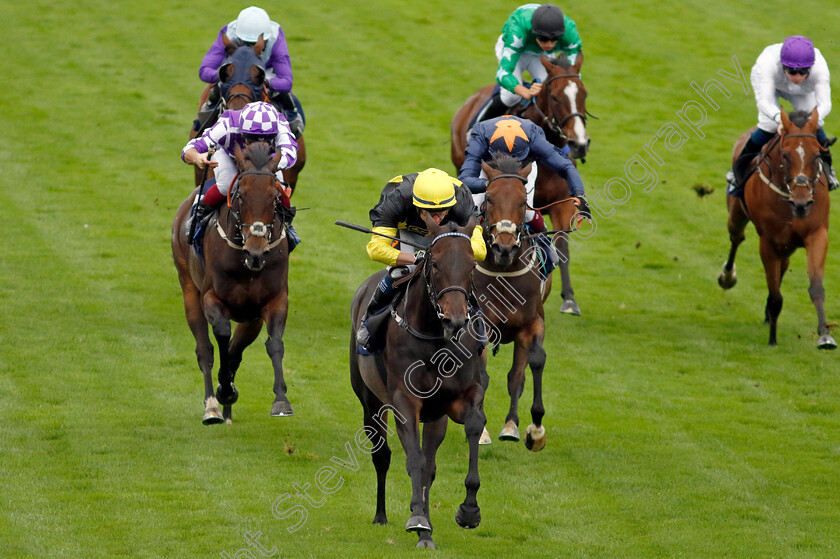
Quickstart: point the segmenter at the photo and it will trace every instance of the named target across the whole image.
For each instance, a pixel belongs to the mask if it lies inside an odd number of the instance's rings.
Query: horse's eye
[[[432,261],[431,264],[433,269],[439,269],[439,268],[438,264],[434,261]]]

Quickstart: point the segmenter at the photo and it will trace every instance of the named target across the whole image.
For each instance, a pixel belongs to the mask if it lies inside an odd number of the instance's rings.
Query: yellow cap
[[[455,192],[455,180],[443,171],[433,168],[429,168],[419,173],[413,186],[413,202],[415,206],[426,209],[440,210],[448,208],[456,204]]]

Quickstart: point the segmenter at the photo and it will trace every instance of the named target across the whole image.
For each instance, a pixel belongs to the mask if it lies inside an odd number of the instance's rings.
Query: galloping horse
[[[202,92],[199,105],[199,115],[203,117],[201,122],[197,121],[190,130],[189,138],[192,139],[211,126],[225,110],[241,110],[249,103],[257,101],[270,102],[265,89],[265,71],[259,58],[265,47],[265,40],[260,38],[253,47],[245,45],[237,47],[224,35],[223,40],[225,47],[226,58],[219,70],[219,87],[220,99],[218,107],[209,114],[201,109],[205,107],[214,84],[208,84]],[[300,173],[306,162],[306,150],[303,135],[296,138],[298,145],[297,159],[295,165],[283,171],[284,182],[294,191]],[[212,177],[212,169],[203,170],[195,166],[195,184],[200,187],[203,181]]]
[[[520,161],[507,155],[495,157],[491,164],[481,163],[489,181],[484,210],[484,235],[489,247],[488,255],[484,262],[477,264],[475,282],[478,299],[484,303],[482,309],[485,318],[500,336],[498,343],[514,343],[513,364],[507,376],[510,408],[499,439],[515,441],[520,440],[519,431],[518,402],[524,388],[526,366],[530,365],[533,381],[534,393],[531,411],[533,423],[527,428],[526,447],[533,451],[540,451],[546,444],[545,429],[541,423],[544,412],[542,397],[542,375],[546,360],[546,354],[543,348],[545,325],[543,304],[550,292],[551,276],[544,278],[540,272],[539,249],[523,231],[526,195],[524,186],[531,166],[520,168]]]
[[[482,405],[487,378],[481,363],[482,337],[472,328],[480,318],[470,321],[469,311],[472,305],[472,278],[475,262],[469,241],[474,227],[472,221],[463,229],[451,224],[439,226],[430,217],[426,221],[431,239],[426,256],[411,275],[403,279],[408,282],[402,301],[394,304],[386,327],[386,345],[382,354],[359,355],[354,332],[351,332],[350,366],[352,386],[364,409],[364,428],[372,445],[372,460],[377,473],[377,506],[373,523],[387,524],[385,508],[385,483],[391,452],[387,442],[387,410],[393,412],[398,433],[406,455],[407,469],[412,482],[411,514],[405,530],[418,532],[418,547],[434,547],[429,512],[429,493],[436,472],[435,454],[445,435],[449,418],[464,425],[469,447],[469,470],[465,481],[466,497],[456,513],[456,521],[461,527],[474,528],[480,523],[480,512],[476,498],[479,485],[478,462],[478,442],[486,420]],[[351,309],[351,324],[357,325],[377,284],[385,271],[369,277],[355,293]],[[419,422],[424,422],[421,446]]]
[[[517,116],[531,120],[542,127],[548,140],[559,148],[569,145],[571,158],[583,160],[589,149],[590,140],[586,130],[587,114],[585,103],[587,92],[580,78],[580,68],[583,61],[583,54],[579,53],[574,65],[570,66],[562,58],[553,62],[543,56],[541,61],[549,74],[541,91],[524,110],[518,109]],[[535,209],[549,215],[554,230],[570,230],[575,208],[571,203],[562,203],[570,197],[567,182],[544,166],[539,165],[534,201]],[[473,94],[455,114],[451,123],[451,159],[457,170],[463,165],[470,124],[492,93],[494,86],[488,85]],[[580,314],[580,310],[575,300],[568,267],[569,255],[567,236],[559,234],[555,239],[555,244],[560,254],[561,294],[564,300],[560,311],[571,314]]]
[[[791,254],[799,247],[806,248],[808,273],[810,280],[809,294],[818,314],[818,347],[822,349],[835,349],[837,345],[826,322],[824,307],[825,293],[822,282],[828,241],[829,201],[827,181],[820,156],[821,147],[815,135],[819,118],[816,109],[811,113],[799,110],[788,115],[783,109],[781,115],[783,132],[764,147],[759,157],[757,172],[749,178],[745,186],[744,203],[732,196],[726,196],[729,213],[728,226],[731,244],[730,254],[718,279],[721,288],[730,289],[737,281],[734,261],[738,246],[745,239],[744,230],[748,222],[752,220],[760,237],[760,254],[764,266],[769,293],[765,309],[765,318],[770,326],[769,345],[776,345],[777,323],[783,301],[780,289],[782,279],[788,267]],[[733,161],[740,152],[752,130],[748,130],[734,146]]]
[[[269,144],[257,141],[242,150],[237,147],[234,155],[239,171],[238,186],[230,192],[228,203],[210,223],[203,241],[205,260],[201,259],[189,244],[187,227],[190,207],[198,189],[178,208],[172,229],[172,251],[182,290],[187,321],[195,339],[198,364],[203,374],[205,390],[203,423],[212,424],[232,420],[232,406],[239,397],[234,380],[244,349],[259,336],[263,321],[267,325],[268,339],[265,345],[273,365],[275,398],[271,411],[272,416],[293,415],[292,408],[287,398],[282,366],[284,350],[283,338],[288,308],[288,243],[286,235],[286,223],[288,199],[284,198],[274,175],[281,155],[271,158]],[[219,351],[219,384],[214,395],[212,382],[213,348],[208,335],[208,322],[212,327]],[[230,320],[238,322],[232,338]],[[219,404],[223,404],[223,416],[219,411]]]

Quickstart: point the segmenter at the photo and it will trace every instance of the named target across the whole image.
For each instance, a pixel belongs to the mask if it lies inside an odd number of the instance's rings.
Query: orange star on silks
[[[509,151],[513,149],[516,137],[523,138],[526,142],[529,142],[529,138],[524,131],[520,122],[515,119],[501,119],[496,124],[496,129],[491,138],[490,143],[494,142],[497,138],[503,138]]]

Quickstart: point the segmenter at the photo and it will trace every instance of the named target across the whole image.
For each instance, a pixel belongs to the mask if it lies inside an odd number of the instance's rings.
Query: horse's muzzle
[[[792,208],[793,214],[795,217],[802,218],[807,217],[809,214],[813,205],[814,201],[812,197],[810,197],[806,200],[795,200],[791,198],[788,201]]]
[[[570,140],[568,143],[570,151],[569,155],[575,159],[582,159],[587,155],[591,141],[588,137],[585,141]]]
[[[498,243],[493,243],[490,248],[493,256],[493,260],[497,265],[505,267],[509,266],[513,263],[515,250],[518,247],[514,244],[508,245],[502,245]]]

